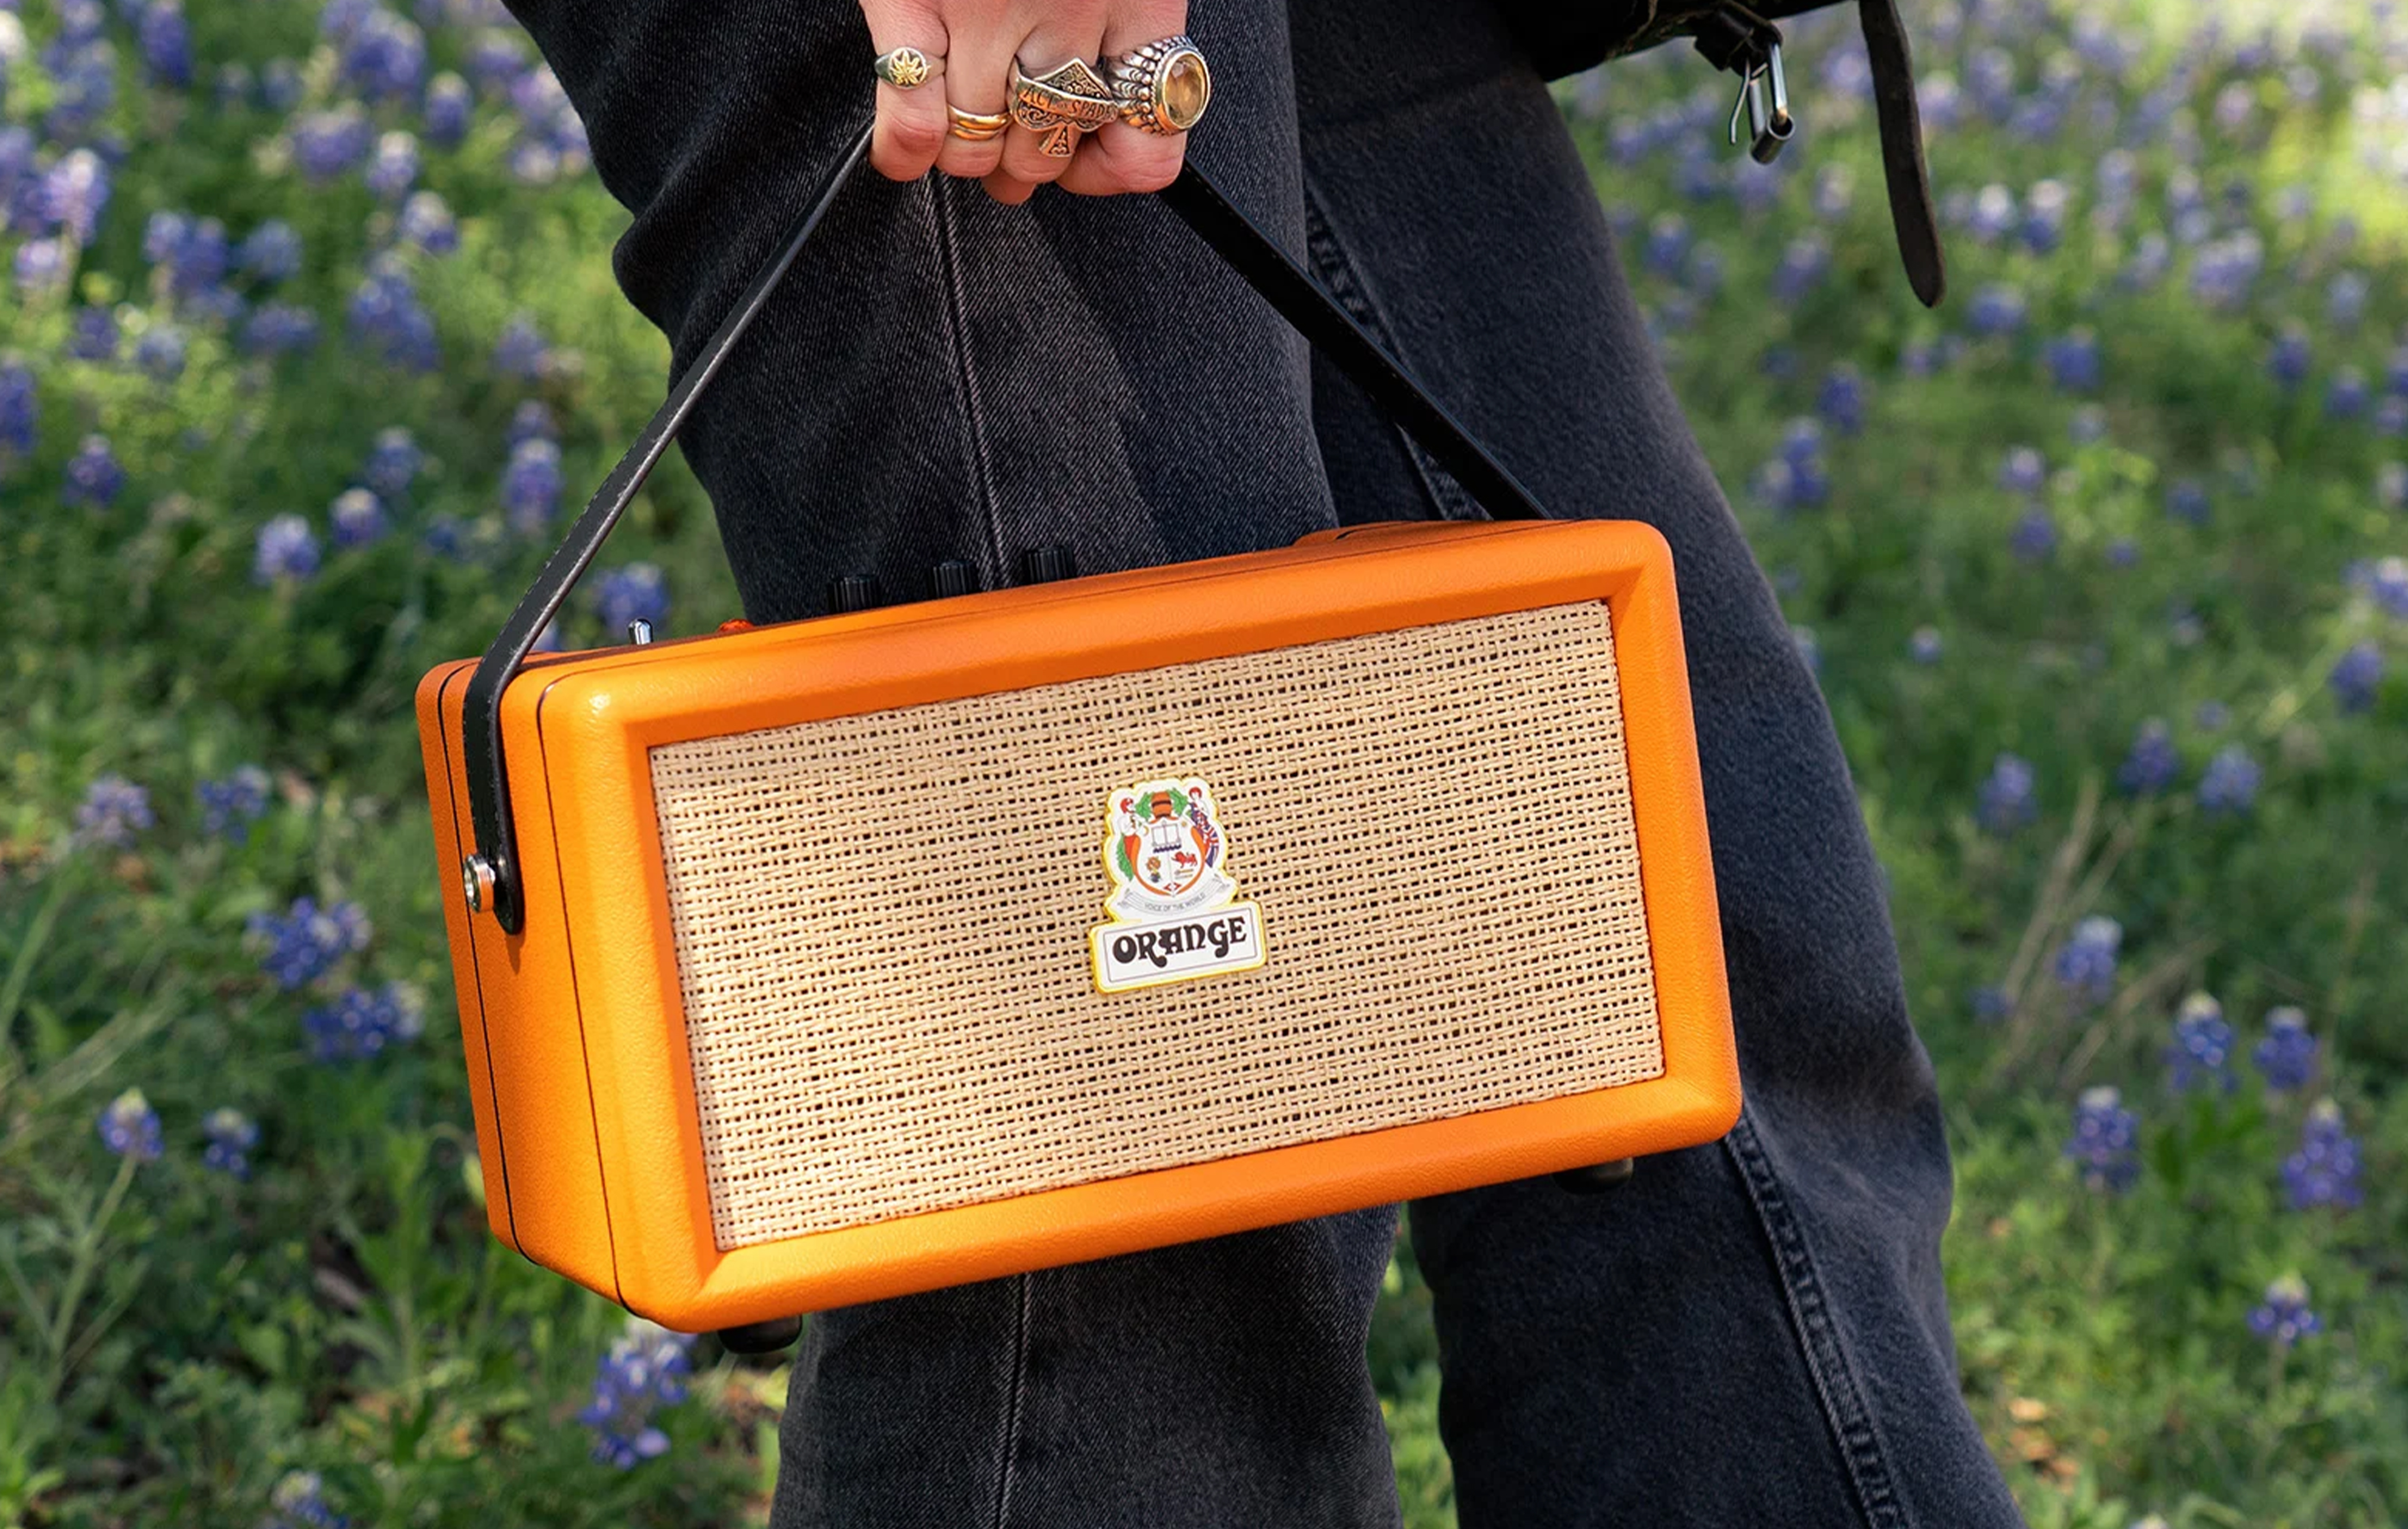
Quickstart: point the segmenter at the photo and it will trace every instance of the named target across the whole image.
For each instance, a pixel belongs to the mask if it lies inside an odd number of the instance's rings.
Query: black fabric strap
[[[621,461],[604,480],[488,648],[467,685],[463,702],[464,752],[474,838],[486,875],[481,894],[505,931],[518,933],[525,918],[498,714],[503,693],[666,450],[738,339],[755,320],[834,202],[867,156],[871,134],[865,128],[796,224],[779,252],[760,270]],[[1191,160],[1160,198],[1268,303],[1410,432],[1497,519],[1544,519],[1536,500],[1415,378],[1269,237],[1234,207]]]

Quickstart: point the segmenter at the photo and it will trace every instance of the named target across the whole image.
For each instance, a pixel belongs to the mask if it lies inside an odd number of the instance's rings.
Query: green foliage
[[[1924,71],[1961,82],[1961,121],[1933,110],[1933,178],[1950,197],[1998,185],[2014,216],[1985,236],[1982,205],[1951,211],[1954,297],[1938,315],[1914,307],[1895,269],[1870,113],[1844,87],[1845,18],[1794,23],[1791,78],[1806,129],[1777,171],[1744,169],[1715,142],[1730,83],[1678,47],[1565,86],[1564,101],[1698,436],[1818,667],[1886,875],[1910,993],[1948,1103],[1960,1202],[1945,1250],[1967,1394],[2034,1523],[2118,1529],[2146,1512],[2177,1525],[2383,1525],[2408,1496],[2407,1146],[2408,875],[2408,626],[2350,566],[2408,552],[2380,407],[2408,311],[2398,21],[2337,10],[2338,48],[2285,24],[2261,60],[2246,17],[2211,39],[2199,4],[2073,5],[1971,7],[1917,36]],[[613,1470],[578,1420],[624,1315],[503,1250],[486,1231],[409,712],[423,670],[481,648],[544,550],[506,510],[513,420],[537,402],[556,421],[565,514],[601,476],[658,399],[666,348],[613,285],[608,251],[624,223],[539,88],[489,87],[457,147],[425,144],[417,181],[457,218],[456,251],[398,239],[405,210],[349,172],[304,176],[305,118],[360,93],[312,6],[265,1],[191,17],[199,84],[154,83],[118,7],[104,25],[117,93],[93,122],[62,128],[58,10],[32,4],[0,115],[35,129],[45,168],[96,135],[122,140],[108,207],[64,290],[13,284],[0,311],[0,384],[22,364],[39,406],[22,451],[0,416],[0,1524],[265,1523],[311,1490],[355,1525],[719,1524],[765,1512],[784,1376],[698,1347],[693,1397],[659,1410],[667,1457]],[[267,356],[145,255],[152,212],[220,218],[236,242],[273,217],[299,235],[300,267],[280,284],[235,270],[237,308],[286,301],[319,316],[318,343]],[[1402,1248],[1371,1341],[1409,1523],[1453,1522],[1427,1294]],[[2220,998],[2244,1059],[2273,1005],[2300,1006],[2321,1050],[2309,1090],[2167,1091],[2173,1009],[2194,989]],[[673,459],[605,556],[665,570],[676,632],[702,632],[737,609],[704,495]],[[2282,1169],[2327,1094],[2361,1155],[2362,1205],[2293,1209]],[[2093,1190],[2063,1151],[2078,1091],[2107,1083],[2140,1115],[2134,1183]],[[395,425],[423,456],[378,539],[338,547],[326,510]],[[370,273],[406,273],[440,364],[394,364],[348,314]],[[265,964],[301,897],[374,925],[287,985]],[[429,68],[466,69],[494,15],[470,0],[429,0]],[[2113,980],[2094,1000],[2059,979],[2058,952],[2091,916],[2121,926]],[[2270,1281],[2302,1276],[2325,1330],[2272,1346],[2249,1328]],[[160,1159],[113,1156],[93,1122],[130,1086],[157,1112]],[[263,527],[288,513],[309,523],[322,557],[308,576],[255,579]],[[1991,831],[1980,793],[2002,751],[2031,764],[2030,822]],[[354,988],[381,1025],[375,1055],[322,1061],[325,1014]],[[239,836],[213,826],[196,788],[257,763],[265,790]],[[126,479],[105,507],[67,501],[67,463],[97,433]],[[2153,794],[2117,786],[2136,729],[2166,722],[2175,778]],[[150,822],[77,824],[93,780],[115,774],[146,788]],[[282,59],[300,99],[271,110],[258,83],[221,100],[214,71]],[[2262,772],[2245,809],[2219,810],[2201,779],[2236,746]],[[2391,666],[2356,710],[2328,676],[2361,642]],[[2100,383],[2059,385],[2049,343],[2081,330],[2096,340]],[[114,314],[117,360],[69,358],[79,307]],[[205,1132],[221,1107],[257,1122],[241,1179]],[[2262,258],[2230,302],[2201,283],[2246,234]],[[2307,326],[2305,379],[2272,377],[2267,357],[2292,322]],[[378,131],[425,131],[416,92],[364,107]],[[186,354],[164,379],[125,358],[171,325]],[[563,620],[570,646],[611,639],[591,590]],[[523,317],[545,358],[516,372],[491,358]],[[2337,417],[2323,402],[2345,366],[2369,379],[2372,402]],[[1973,332],[1991,288],[2020,294],[2021,320]],[[2155,234],[2172,235],[2166,273],[2128,281]],[[2118,202],[2101,155],[2120,143],[2135,191]],[[2036,485],[2001,471],[2013,445],[2042,454]],[[2362,277],[2363,312],[2333,317],[2329,291]],[[2055,228],[2031,229],[2052,176],[2067,193]],[[2169,495],[2197,481],[2204,521],[2169,515]]]

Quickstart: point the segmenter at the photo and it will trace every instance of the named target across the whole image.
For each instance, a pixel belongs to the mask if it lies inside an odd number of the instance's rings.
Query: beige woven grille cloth
[[[1662,1072],[1610,622],[1602,603],[1553,607],[660,747],[651,758],[716,1236],[721,1249],[1624,1084]],[[1211,787],[1239,896],[1260,902],[1269,960],[1261,969],[1103,997],[1092,988],[1087,939],[1110,886],[1103,861],[1106,793],[1140,781],[1194,775]]]

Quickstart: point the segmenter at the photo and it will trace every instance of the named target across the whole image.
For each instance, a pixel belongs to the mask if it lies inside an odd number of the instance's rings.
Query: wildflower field
[[[1862,50],[1844,11],[1791,25],[1800,136],[1770,169],[1722,144],[1731,81],[1676,47],[1560,87],[1663,350],[1829,700],[1886,873],[1913,1002],[1946,1096],[1960,1192],[1946,1253],[1966,1393],[2037,1525],[2386,1525],[2408,1513],[2408,6],[2105,0],[1909,4],[1955,289],[1937,314],[1913,304],[1891,249]],[[480,649],[554,534],[658,400],[666,346],[617,293],[607,257],[625,217],[598,185],[560,89],[494,0],[0,3],[0,1525],[713,1525],[758,1519],[773,1475],[783,1373],[639,1324],[497,1246],[485,1230],[408,697],[431,664]],[[573,646],[613,640],[633,618],[692,634],[737,612],[704,495],[674,462],[633,512],[557,636]],[[1410,1523],[1453,1523],[1426,1298],[1401,1248],[1371,1345]]]

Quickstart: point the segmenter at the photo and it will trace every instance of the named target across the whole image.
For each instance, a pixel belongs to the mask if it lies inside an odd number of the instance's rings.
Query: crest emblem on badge
[[[1104,904],[1108,922],[1090,931],[1097,989],[1109,993],[1256,967],[1266,959],[1258,904],[1235,901],[1237,886],[1226,868],[1227,845],[1205,781],[1188,778],[1140,782],[1111,793],[1106,799],[1103,859],[1112,885]]]

